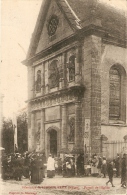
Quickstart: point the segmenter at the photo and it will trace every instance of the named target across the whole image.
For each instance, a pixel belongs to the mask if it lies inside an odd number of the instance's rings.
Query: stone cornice
[[[53,92],[43,95],[37,97],[29,100],[27,101],[28,103],[31,102],[42,100],[44,100],[48,98],[51,98],[58,95],[63,95],[69,93],[73,93],[71,92],[77,93],[77,91],[79,96],[83,91],[84,93],[85,87],[86,86],[81,85],[77,85],[75,84],[74,86],[67,88],[61,89],[58,91]]]
[[[88,26],[87,26],[73,34],[71,36],[64,39],[56,43],[48,48],[44,50],[43,50],[32,57],[23,61],[22,63],[25,65],[31,65],[35,62],[47,56],[47,55],[51,55],[54,52],[58,51],[63,48],[71,44],[76,41],[80,41],[81,40],[86,36],[94,35],[102,37],[102,40],[105,42],[115,45],[125,48],[127,47],[127,40],[125,36],[125,39],[121,39],[123,38],[117,36],[117,34],[114,34],[110,33],[101,27],[100,26],[96,26],[92,24]]]
[[[36,66],[40,64],[46,62],[44,61],[50,60],[55,57],[65,52],[70,49],[78,46],[79,44],[80,43],[76,41],[74,42],[70,45],[68,45],[63,48],[62,48],[54,53],[49,54],[51,55],[45,56],[42,60],[42,58],[35,62],[34,62],[32,66]]]
[[[127,124],[125,122],[124,124],[120,123],[119,124],[115,123],[109,123],[107,124],[103,123],[100,125],[105,126],[112,126],[123,127],[127,127]]]
[[[82,86],[74,86],[67,89],[66,89],[55,92],[42,96],[29,100],[29,102],[31,105],[31,110],[34,111],[38,111],[42,109],[51,107],[56,106],[57,106],[74,102],[81,101],[82,98],[84,93],[85,88]]]

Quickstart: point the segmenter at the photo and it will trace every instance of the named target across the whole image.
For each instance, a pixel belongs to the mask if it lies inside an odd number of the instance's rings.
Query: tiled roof
[[[115,8],[110,6],[110,5],[105,4],[98,0],[67,0],[69,4],[77,16],[81,21],[81,26],[83,27],[87,25],[88,25],[88,21],[92,20],[92,17],[95,21],[95,19],[100,20],[102,28],[116,35],[117,37],[122,38],[124,39],[127,32],[126,31],[126,25],[127,19],[125,16],[125,12],[120,10],[115,9]]]
[[[107,32],[113,36],[124,40],[127,38],[127,19],[125,16],[125,12],[117,10],[114,8],[108,5],[101,2],[101,0],[56,0],[56,2],[63,11],[65,13],[66,17],[69,21],[74,31],[79,31],[77,30],[82,29],[86,26],[90,26],[88,25],[93,24],[100,27]],[[47,11],[50,4],[52,0],[43,0],[39,15],[31,41],[27,56],[27,59],[33,56],[34,56],[39,39],[41,35],[41,31],[43,27],[45,20]]]

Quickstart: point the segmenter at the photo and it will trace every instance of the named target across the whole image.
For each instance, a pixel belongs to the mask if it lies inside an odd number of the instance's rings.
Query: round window
[[[48,26],[48,32],[49,36],[50,36],[54,35],[57,29],[58,23],[59,22],[57,16],[53,15],[49,21]]]

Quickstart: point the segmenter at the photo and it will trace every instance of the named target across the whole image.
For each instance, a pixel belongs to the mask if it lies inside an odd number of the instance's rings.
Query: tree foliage
[[[28,150],[28,131],[27,126],[28,128],[27,121],[27,115],[28,114],[24,113],[17,116],[17,138],[18,146],[17,144],[18,150],[20,153],[24,152]],[[1,132],[2,143],[2,147],[6,148],[5,149],[5,152],[8,153],[13,153],[14,151],[14,135],[16,128],[15,130],[15,125],[13,123],[11,119],[4,119],[3,121],[2,134]]]
[[[2,136],[1,135],[2,139],[2,145],[5,149],[6,154],[7,153],[11,153],[14,152],[14,135],[13,124],[11,119],[4,119],[3,121]]]
[[[19,152],[24,152],[28,150],[28,129],[27,120],[26,115],[27,117],[26,113],[24,113],[20,115],[17,117],[17,134],[18,144],[18,148]]]

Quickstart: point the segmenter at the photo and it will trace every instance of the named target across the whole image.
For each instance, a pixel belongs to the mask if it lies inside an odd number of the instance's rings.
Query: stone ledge
[[[127,127],[127,124],[113,124],[109,123],[107,124],[103,123],[100,125],[107,126],[116,126]]]
[[[45,121],[44,124],[54,123],[59,122],[63,119],[57,119],[55,120]]]

